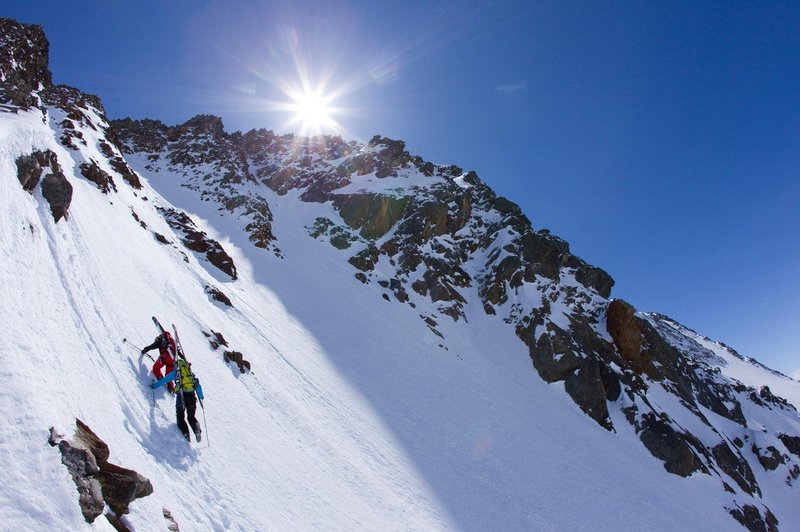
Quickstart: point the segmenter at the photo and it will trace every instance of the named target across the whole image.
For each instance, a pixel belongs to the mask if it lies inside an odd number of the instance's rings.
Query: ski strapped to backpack
[[[155,316],[153,316],[152,319],[159,332],[160,335],[165,335],[166,331]],[[168,345],[168,349],[173,358],[173,360],[177,360],[178,353],[172,351],[171,345]],[[174,339],[176,343],[177,348],[177,339]],[[182,354],[180,355],[185,358]],[[174,330],[174,324],[173,327]]]
[[[193,382],[195,392],[200,404],[203,417],[204,429],[206,433],[206,442],[210,448],[204,405],[203,401],[204,397],[202,387],[198,378],[194,374],[193,372],[190,372],[191,378]],[[172,326],[178,354],[185,362],[190,367],[191,366],[187,359],[183,350],[177,330],[177,329],[173,323]],[[179,375],[179,379],[183,378]]]
[[[206,434],[206,442],[210,448],[210,443],[208,437],[207,425],[203,400],[204,398],[202,387],[199,380],[191,370],[191,365],[188,361],[183,350],[176,327],[173,323],[172,326],[177,353],[173,353],[175,364],[173,370],[166,375],[161,379],[152,383],[150,388],[156,388],[174,380],[176,393],[189,392],[194,392],[199,400],[203,416],[204,427]],[[162,335],[166,331],[154,315],[152,319]]]

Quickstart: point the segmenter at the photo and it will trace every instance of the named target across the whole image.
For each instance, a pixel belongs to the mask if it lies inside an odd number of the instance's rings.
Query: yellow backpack
[[[177,362],[177,366],[176,389],[186,392],[191,392],[195,391],[195,379],[188,362],[183,359],[179,358]]]

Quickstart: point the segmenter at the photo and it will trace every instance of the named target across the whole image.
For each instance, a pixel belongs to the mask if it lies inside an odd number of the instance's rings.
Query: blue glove
[[[154,380],[153,379],[149,385],[149,386],[151,389],[155,389],[156,387],[156,381]]]

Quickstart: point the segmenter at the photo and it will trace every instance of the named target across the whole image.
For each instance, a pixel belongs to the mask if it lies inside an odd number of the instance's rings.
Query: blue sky
[[[175,124],[203,112],[222,116],[229,131],[264,127],[282,132],[291,130],[286,112],[275,111],[273,103],[287,99],[279,87],[298,83],[298,73],[337,98],[331,104],[342,112],[335,116],[346,137],[364,141],[377,134],[405,140],[410,151],[436,163],[452,163],[477,172],[493,189],[519,203],[537,228],[547,228],[570,242],[573,253],[608,271],[617,280],[613,295],[627,300],[641,310],[661,312],[788,375],[800,370],[800,27],[800,5],[795,2],[351,2],[163,1],[140,3],[111,0],[78,2],[10,1],[0,7],[0,15],[44,26],[51,44],[51,67],[55,80],[100,95],[111,117],[157,118]]]

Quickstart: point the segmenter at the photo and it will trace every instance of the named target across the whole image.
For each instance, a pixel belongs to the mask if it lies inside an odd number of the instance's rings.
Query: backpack
[[[196,380],[194,375],[191,370],[190,364],[186,360],[179,358],[176,363],[177,371],[175,379],[176,383],[176,389],[185,392],[194,392],[196,387]]]

